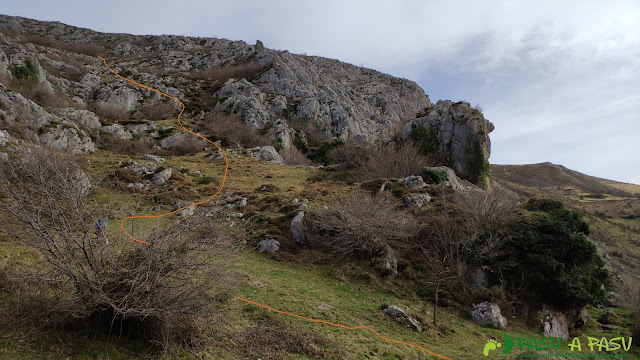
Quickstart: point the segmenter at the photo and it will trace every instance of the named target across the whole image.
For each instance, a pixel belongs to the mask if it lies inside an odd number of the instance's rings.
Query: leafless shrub
[[[173,154],[181,156],[182,155],[194,154],[203,151],[202,140],[201,142],[199,138],[194,140],[193,137],[182,137],[177,139],[174,146],[170,149]]]
[[[295,166],[312,166],[313,162],[308,158],[300,151],[296,148],[292,146],[289,150],[285,150],[280,153],[286,165]]]
[[[359,144],[352,141],[348,141],[339,147],[329,152],[328,157],[330,162],[336,162],[343,163],[348,169],[355,169],[359,172],[358,179],[362,181],[388,177],[403,177],[420,173],[422,169],[430,164],[428,160],[423,156],[409,143],[404,143],[400,145],[392,144],[381,146],[369,143],[363,143]]]
[[[311,212],[304,218],[305,228],[309,229],[309,238],[312,244],[326,246],[334,252],[347,255],[358,254],[368,256],[386,245],[395,247],[415,232],[414,221],[398,210],[398,201],[387,194],[375,196],[363,190],[356,190],[347,194],[338,201],[326,209],[319,209]]]
[[[99,148],[118,154],[136,156],[140,154],[155,153],[153,147],[155,144],[150,139],[122,139],[115,137],[109,133],[101,132],[97,141]]]
[[[121,121],[130,119],[130,113],[125,107],[113,104],[107,103],[97,103],[95,106],[95,111],[96,115],[103,117],[108,120]]]
[[[234,115],[228,115],[218,112],[210,112],[205,117],[205,126],[209,134],[217,140],[221,140],[224,145],[235,146],[239,145],[245,147],[265,146],[272,145],[272,141],[255,130],[240,118]]]
[[[215,261],[203,255],[214,253],[207,247],[212,241],[191,241],[191,230],[204,220],[196,216],[189,217],[153,230],[144,238],[150,245],[137,245],[129,238],[111,236],[107,231],[94,238],[96,219],[85,202],[86,191],[79,191],[77,175],[80,167],[70,156],[47,149],[34,148],[30,151],[0,163],[0,191],[4,197],[0,208],[12,221],[3,224],[0,230],[27,246],[39,251],[45,263],[35,263],[30,266],[31,271],[23,276],[41,280],[48,285],[46,302],[50,307],[44,316],[54,324],[63,324],[91,332],[117,333],[133,337],[141,337],[164,347],[175,341],[192,345],[197,338],[194,325],[190,327],[197,315],[214,311],[215,303],[224,297],[230,283],[221,261]]]
[[[214,67],[193,71],[187,74],[187,77],[194,79],[203,79],[211,81],[218,81],[219,83],[223,83],[232,78],[236,79],[245,78],[251,78],[256,76],[265,68],[261,65],[255,64],[240,64],[238,65],[234,65],[223,67]]]
[[[463,217],[472,227],[478,231],[487,231],[495,224],[506,221],[514,217],[519,203],[518,197],[513,192],[501,187],[496,187],[489,191],[476,191],[470,190],[457,192],[453,200]]]
[[[135,114],[134,117],[137,119],[143,119],[156,121],[157,120],[163,120],[168,118],[172,118],[176,112],[175,108],[171,104],[164,102],[152,102],[142,106]]]

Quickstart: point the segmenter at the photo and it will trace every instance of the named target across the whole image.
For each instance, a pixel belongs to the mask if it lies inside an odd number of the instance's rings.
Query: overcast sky
[[[334,58],[416,81],[434,102],[440,99],[465,100],[481,106],[485,115],[497,128],[491,135],[493,147],[490,162],[498,164],[523,164],[549,161],[590,175],[640,184],[640,1],[488,1],[426,1],[422,0],[356,1],[253,0],[205,1],[52,1],[2,0],[0,13],[61,22],[105,32],[123,32],[137,34],[173,34],[197,36],[213,36],[252,43],[259,39],[269,48]]]

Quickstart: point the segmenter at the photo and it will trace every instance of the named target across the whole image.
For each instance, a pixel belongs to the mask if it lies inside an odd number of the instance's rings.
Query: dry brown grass
[[[129,120],[131,116],[129,111],[125,108],[114,104],[103,103],[99,103],[95,105],[95,109],[94,113],[97,115],[102,117],[108,120],[121,121],[125,120]]]
[[[47,73],[59,78],[63,78],[75,82],[79,82],[85,74],[89,73],[89,70],[85,64],[71,57],[65,57],[51,56],[57,60],[63,62],[68,65],[62,69],[51,64],[45,61],[41,61],[40,64]]]
[[[193,154],[203,151],[203,146],[202,142],[200,138],[195,139],[192,137],[183,137],[176,140],[175,145],[171,149],[171,153],[179,156]]]
[[[218,81],[219,83],[223,83],[232,78],[236,79],[245,78],[249,79],[254,77],[264,70],[263,66],[255,64],[241,64],[237,65],[233,65],[224,67],[214,67],[192,71],[185,76],[194,79],[202,79],[212,81]]]
[[[284,165],[297,166],[312,166],[313,162],[303,154],[303,153],[293,146],[287,151],[283,151],[280,153],[284,161]]]
[[[211,135],[209,138],[222,141],[223,145],[228,146],[235,146],[239,145],[245,147],[265,146],[272,145],[272,141],[259,133],[246,123],[240,118],[234,115],[228,115],[218,112],[210,112],[204,117],[206,132]]]
[[[153,120],[151,121],[162,120],[174,117],[176,111],[174,107],[170,104],[165,102],[151,102],[144,105],[135,113],[134,117],[137,119]]]
[[[50,38],[34,35],[26,35],[23,42],[31,43],[37,45],[72,52],[94,57],[105,53],[104,49],[99,45],[91,43],[69,43]]]

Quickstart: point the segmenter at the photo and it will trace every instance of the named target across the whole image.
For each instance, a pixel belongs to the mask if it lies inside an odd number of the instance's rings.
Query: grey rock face
[[[394,305],[389,305],[387,306],[383,306],[382,311],[386,314],[390,316],[396,321],[406,328],[420,332],[423,330],[419,322],[415,319],[406,314],[403,310],[398,307]]]
[[[242,198],[242,199],[236,201],[232,203],[225,204],[223,207],[227,209],[240,209],[246,207],[247,203],[247,199],[246,198]]]
[[[475,305],[473,310],[472,310],[471,314],[475,322],[481,326],[486,327],[491,327],[503,330],[506,329],[507,321],[505,317],[501,315],[500,308],[496,305],[485,301],[479,304]]]
[[[128,170],[132,172],[137,176],[142,176],[148,174],[154,174],[156,171],[158,166],[155,163],[149,162],[139,167],[137,163],[135,163],[130,166],[125,167],[124,170]]]
[[[544,321],[543,326],[543,333],[545,337],[555,338],[559,337],[565,340],[569,337],[567,322],[565,316],[556,312],[551,318]]]
[[[408,139],[414,129],[421,128],[435,136],[437,140],[437,154],[447,162],[447,166],[452,167],[459,176],[464,179],[471,179],[473,167],[470,156],[477,150],[481,151],[483,159],[488,160],[491,146],[489,137],[489,133],[494,130],[494,125],[484,118],[483,114],[465,102],[454,102],[447,100],[442,100],[433,105],[429,106],[419,112],[421,116],[407,123],[404,127],[402,133],[402,139]]]
[[[62,117],[70,120],[76,124],[81,128],[89,131],[98,129],[103,126],[100,122],[98,117],[92,112],[87,110],[81,110],[73,108],[64,108],[57,110],[57,114]]]
[[[418,208],[423,207],[426,203],[430,202],[431,198],[429,194],[408,194],[404,196],[403,195],[403,200],[406,206],[410,208]]]
[[[62,150],[67,150],[73,154],[88,153],[96,150],[95,144],[92,141],[83,131],[72,127],[60,127],[52,128],[47,132],[39,136],[40,141],[44,144],[51,147]]]
[[[303,221],[304,217],[304,211],[299,211],[292,221],[291,226],[291,231],[293,235],[293,241],[299,244],[306,244],[306,239],[304,231]]]
[[[417,189],[422,188],[426,186],[426,184],[421,176],[408,176],[405,180],[405,186],[409,189]]]
[[[278,251],[280,246],[280,242],[278,240],[274,239],[267,239],[260,241],[257,246],[259,253],[267,252],[269,253],[273,253]]]
[[[171,178],[172,174],[172,168],[168,168],[158,173],[157,173],[153,176],[152,183],[156,185],[160,185],[165,183],[165,182]]]
[[[121,125],[117,124],[113,124],[111,125],[107,125],[102,127],[101,130],[112,134],[114,137],[122,139],[132,139],[133,137],[131,133],[124,127]]]

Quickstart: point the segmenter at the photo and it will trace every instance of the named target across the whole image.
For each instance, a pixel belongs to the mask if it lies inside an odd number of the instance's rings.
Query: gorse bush
[[[27,57],[24,61],[23,65],[15,66],[10,67],[10,71],[14,79],[19,80],[31,80],[35,81],[38,80],[39,76],[38,68],[30,57]]]
[[[500,246],[500,253],[488,262],[489,272],[496,282],[500,279],[513,289],[518,288],[524,289],[528,301],[554,305],[560,308],[573,308],[591,304],[598,304],[606,299],[606,294],[602,288],[602,284],[608,284],[608,274],[604,267],[604,263],[597,253],[595,247],[587,238],[589,227],[579,215],[564,207],[562,203],[551,200],[531,200],[523,207],[531,212],[517,220],[504,225],[496,232],[502,239]]]

